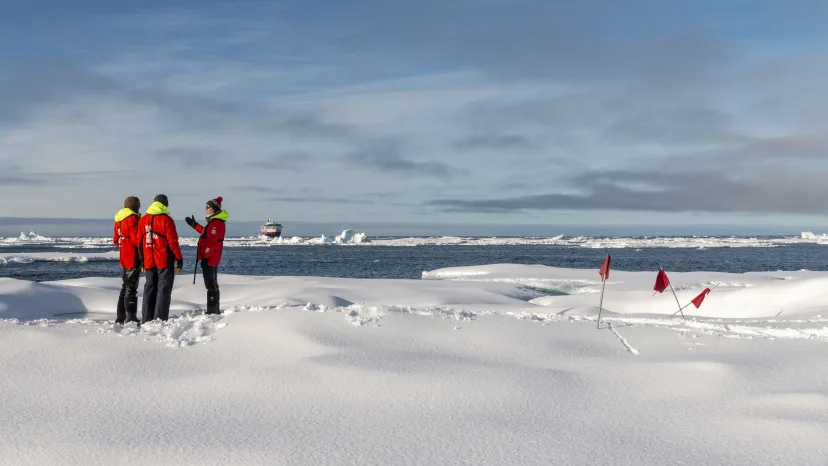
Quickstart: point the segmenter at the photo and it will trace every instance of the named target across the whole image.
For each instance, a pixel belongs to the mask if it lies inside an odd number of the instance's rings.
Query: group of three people
[[[141,204],[137,197],[131,195],[125,199],[123,208],[114,216],[114,243],[119,246],[123,281],[117,306],[116,323],[121,324],[131,322],[145,323],[157,319],[168,320],[175,273],[180,273],[183,267],[183,260],[176,225],[169,212],[169,201],[166,195],[158,194],[143,216],[139,213]],[[225,223],[230,216],[222,207],[223,198],[219,196],[206,202],[206,223],[203,227],[193,216],[186,218],[186,223],[198,232],[197,259],[201,264],[204,283],[207,293],[207,314],[220,314],[217,271],[221,258],[225,231]],[[141,271],[145,272],[145,280],[141,321],[137,316],[137,289]]]

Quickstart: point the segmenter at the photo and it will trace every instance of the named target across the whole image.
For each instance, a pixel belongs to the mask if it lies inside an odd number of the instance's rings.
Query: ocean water
[[[527,244],[441,245],[425,244],[414,246],[376,245],[297,245],[226,247],[219,273],[271,276],[313,276],[359,278],[420,278],[423,271],[446,267],[500,263],[537,264],[560,267],[599,269],[607,253],[613,254],[613,268],[617,270],[642,271],[657,270],[660,265],[669,271],[714,271],[733,272],[795,270],[828,270],[828,245],[809,243],[783,243],[765,247],[615,247],[611,248],[583,247],[583,243],[573,244]],[[47,281],[89,277],[120,277],[120,267],[117,261],[62,262],[50,261],[19,262],[11,261],[4,264],[0,261],[0,276],[35,281]],[[74,253],[80,256],[116,250],[112,247],[83,245],[21,244],[0,247],[0,256],[31,253]],[[182,276],[193,275],[195,247],[184,245],[185,266]]]

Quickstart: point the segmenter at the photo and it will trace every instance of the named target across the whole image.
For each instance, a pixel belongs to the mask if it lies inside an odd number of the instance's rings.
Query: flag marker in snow
[[[599,272],[603,282],[602,287],[600,300],[599,305],[599,310],[597,326],[596,328],[600,329],[601,316],[602,310],[602,306],[606,281],[609,277],[611,260],[611,256],[612,255],[608,254]]]
[[[692,304],[698,309],[702,303],[707,294],[708,294],[719,285],[717,284],[712,288],[706,288],[698,295],[687,304],[681,307],[679,311],[671,315],[671,317],[675,316],[679,312],[681,312],[685,308]]]
[[[683,311],[683,307],[681,306],[676,294],[668,277],[666,273],[660,265],[659,270],[654,287],[654,290],[659,293],[661,293],[666,290],[667,287],[669,287],[676,301],[679,310],[670,317],[674,317],[676,313],[681,313],[683,319],[684,317]]]

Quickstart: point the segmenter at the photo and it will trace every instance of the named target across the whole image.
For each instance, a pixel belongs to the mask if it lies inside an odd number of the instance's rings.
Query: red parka
[[[196,223],[194,228],[200,235],[197,247],[197,260],[207,259],[209,267],[217,267],[221,259],[226,228],[225,222],[229,217],[229,213],[223,210],[220,212],[210,217],[206,226]]]
[[[148,269],[153,267],[164,268],[171,266],[172,256],[176,259],[183,259],[179,244],[179,240],[175,223],[165,205],[155,201],[147,210],[145,215],[141,218],[138,228],[139,232],[142,237],[144,268]]]
[[[139,247],[141,243],[141,236],[138,229],[140,214],[128,208],[124,208],[117,213],[114,218],[114,230],[113,243],[119,247],[120,263],[121,267],[125,269],[133,269],[139,267],[141,263]]]

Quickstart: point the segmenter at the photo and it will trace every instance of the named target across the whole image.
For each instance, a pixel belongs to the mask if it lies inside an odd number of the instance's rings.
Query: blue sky
[[[169,195],[173,215],[200,214],[206,200],[221,194],[235,219],[256,220],[274,216],[284,221],[392,222],[582,225],[744,225],[753,228],[828,228],[828,132],[828,2],[591,0],[370,1],[120,2],[79,0],[11,2],[0,19],[0,192],[5,198],[0,217],[108,218],[128,195],[138,195],[146,204],[159,191]]]

